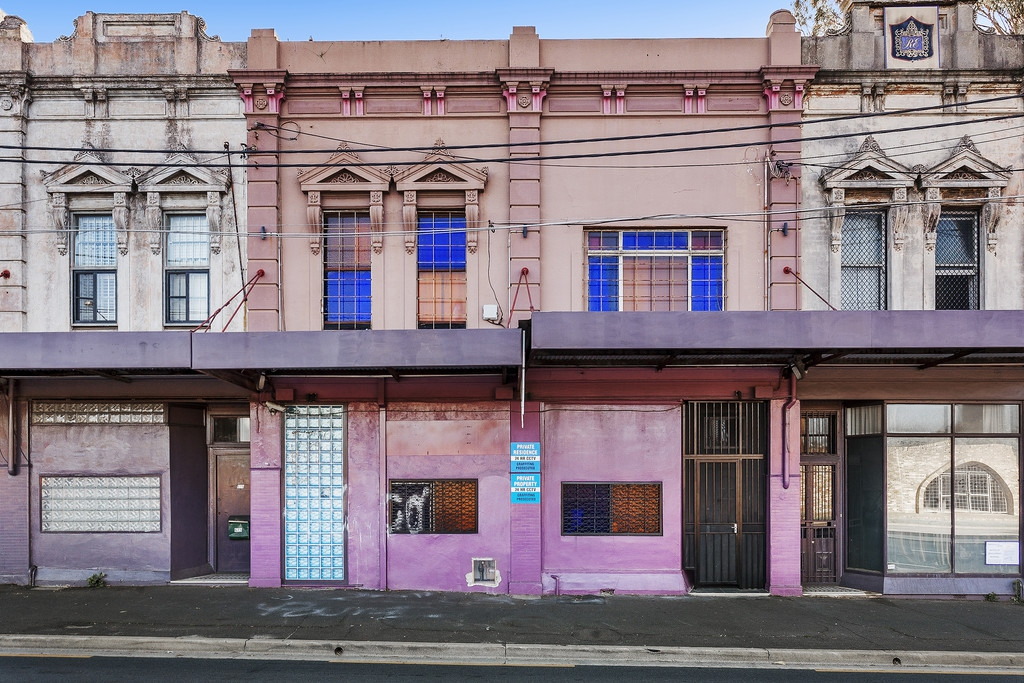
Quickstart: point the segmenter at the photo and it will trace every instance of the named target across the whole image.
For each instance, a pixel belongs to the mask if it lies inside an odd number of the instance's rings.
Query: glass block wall
[[[285,417],[285,512],[285,581],[342,581],[346,580],[345,543],[345,406],[294,406],[288,408]]]

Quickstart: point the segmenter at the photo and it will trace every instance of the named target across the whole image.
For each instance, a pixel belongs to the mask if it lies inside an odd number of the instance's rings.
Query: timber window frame
[[[85,325],[108,326],[117,324],[117,239],[112,214],[75,214],[72,253],[72,321],[74,325]]]
[[[725,273],[726,234],[723,229],[621,229],[587,231],[587,311],[673,311],[684,310],[725,311],[726,286]]]

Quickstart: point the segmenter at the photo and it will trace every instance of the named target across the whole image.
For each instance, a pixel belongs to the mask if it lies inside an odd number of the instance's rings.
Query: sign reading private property
[[[516,504],[539,504],[541,501],[541,477],[540,473],[513,473],[511,476],[511,503]]]

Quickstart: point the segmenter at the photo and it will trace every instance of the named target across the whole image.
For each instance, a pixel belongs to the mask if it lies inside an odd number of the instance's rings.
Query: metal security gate
[[[697,586],[722,586],[749,589],[763,588],[765,583],[766,527],[766,466],[767,428],[764,404],[737,402],[705,402],[688,404],[684,467],[686,498],[684,502],[684,565]]]
[[[837,413],[833,411],[806,411],[801,414],[801,580],[803,584],[835,584],[838,580],[838,530],[836,510],[838,461],[837,446]]]

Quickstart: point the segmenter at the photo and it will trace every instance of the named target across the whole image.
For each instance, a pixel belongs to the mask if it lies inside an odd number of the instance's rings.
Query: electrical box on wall
[[[495,304],[486,304],[482,306],[482,317],[484,321],[491,322],[496,322],[500,320],[499,307]]]

